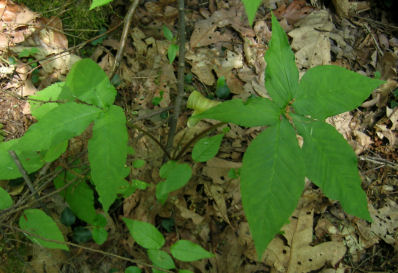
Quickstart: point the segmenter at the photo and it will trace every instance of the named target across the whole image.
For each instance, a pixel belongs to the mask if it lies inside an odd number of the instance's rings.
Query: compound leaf
[[[173,260],[170,256],[169,254],[164,251],[157,249],[148,249],[147,253],[149,258],[155,266],[166,269],[174,269],[175,267],[174,261]]]
[[[370,78],[338,66],[328,65],[326,66],[318,66],[310,69],[305,73],[300,82],[300,90],[297,94],[295,101],[293,105],[298,113],[305,116],[308,115],[315,119],[321,119],[355,109],[371,94],[371,92],[384,82],[380,80]]]
[[[173,256],[177,259],[181,261],[187,262],[191,262],[202,259],[209,258],[213,257],[214,255],[201,247],[201,246],[187,240],[180,240],[171,246],[170,250]]]
[[[242,1],[244,5],[245,9],[250,25],[252,25],[257,11],[262,1],[263,0],[242,0]]]
[[[192,157],[195,161],[200,162],[204,162],[214,157],[218,153],[224,134],[220,134],[210,137],[204,137],[199,140],[194,146],[192,152]]]
[[[92,181],[99,195],[99,200],[106,212],[116,198],[117,194],[121,192],[128,187],[128,182],[123,178],[127,175],[125,167],[127,156],[127,144],[128,138],[126,126],[126,121],[123,109],[117,106],[113,105],[98,119],[94,122],[92,138],[88,141],[88,156],[90,164]]]
[[[19,224],[20,228],[30,233],[31,234],[25,234],[31,241],[45,247],[50,248],[68,250],[70,249],[64,244],[53,242],[51,242],[38,238],[39,237],[49,240],[64,242],[64,238],[58,227],[51,217],[49,216],[41,210],[37,209],[28,209],[24,211],[19,220]],[[33,235],[39,236],[37,237]]]
[[[330,198],[339,201],[346,212],[366,220],[371,220],[367,207],[367,201],[365,192],[361,188],[361,181],[357,167],[357,159],[355,154],[351,147],[337,130],[332,126],[322,121],[316,121],[307,119],[298,115],[292,114],[297,130],[304,139],[304,143],[302,149],[307,171],[306,176],[314,183],[321,188],[325,195]]]
[[[78,99],[87,103],[95,105],[101,108],[108,107],[113,104],[116,95],[116,91],[106,74],[101,68],[100,66],[90,59],[82,59],[74,64],[67,76],[65,84],[65,88],[71,92]]]
[[[275,103],[268,99],[256,97],[257,98],[250,98],[245,102],[239,99],[235,99],[227,101],[212,107],[202,113],[191,117],[194,119],[204,119],[206,118],[213,119],[225,122],[231,122],[243,126],[249,127],[271,125],[279,121],[279,118],[281,111]]]
[[[163,204],[167,199],[168,194],[183,187],[187,183],[191,177],[192,173],[191,167],[187,164],[183,163],[183,164],[173,161],[169,161],[162,166],[159,172],[160,177],[166,179],[166,180],[156,185],[156,198]]]
[[[296,137],[295,131],[286,119],[282,119],[280,122],[268,128],[259,135],[252,141],[244,155],[241,171],[241,191],[243,207],[247,218],[258,256],[261,257],[268,244],[279,231],[294,210],[304,187],[304,164],[299,146]]]
[[[128,228],[129,231],[134,240],[141,246],[147,249],[159,249],[163,246],[165,242],[165,238],[163,236],[156,227],[149,223],[144,222],[130,219],[126,218],[122,218]]]
[[[274,15],[272,15],[272,37],[270,41],[269,49],[266,51],[265,58],[267,64],[265,72],[265,87],[275,103],[280,107],[284,108],[288,102],[294,98],[298,88],[299,73],[295,63],[295,57],[289,45],[287,36]]]
[[[11,196],[8,193],[8,192],[1,187],[0,188],[0,210],[6,209],[11,207],[13,203]]]

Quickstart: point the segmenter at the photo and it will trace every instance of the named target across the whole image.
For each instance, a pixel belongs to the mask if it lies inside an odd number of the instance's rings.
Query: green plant
[[[201,119],[208,118],[237,124],[246,127],[269,126],[253,140],[244,154],[243,163],[240,174],[242,202],[259,258],[260,259],[268,244],[286,222],[296,206],[304,187],[304,177],[306,176],[322,189],[323,193],[331,199],[339,200],[346,212],[366,220],[371,221],[367,206],[366,196],[361,187],[361,180],[358,172],[356,154],[335,128],[324,122],[325,118],[354,109],[362,103],[383,81],[368,78],[337,66],[320,66],[309,69],[300,80],[293,53],[290,48],[287,37],[276,19],[272,14],[272,37],[265,59],[267,63],[265,74],[265,85],[272,100],[264,98],[250,98],[246,102],[238,99],[227,101],[212,107],[206,99],[203,101],[208,109],[205,113],[199,94],[192,94],[194,99],[188,100],[188,106],[202,113],[191,116],[194,123]],[[303,146],[299,146],[297,134],[303,138]]]
[[[164,36],[171,43],[168,48],[168,57],[170,64],[173,63],[178,51],[179,51],[179,47],[176,42],[176,38],[171,31],[171,30],[164,25],[162,27]]]
[[[164,237],[155,226],[145,222],[123,218],[123,220],[128,228],[131,235],[139,245],[146,249],[149,258],[155,266],[164,269],[175,269],[176,267],[173,260],[167,252],[161,250],[165,243],[165,239]],[[190,262],[202,259],[214,257],[214,255],[193,242],[186,240],[179,240],[170,247],[171,255],[176,259],[185,262]],[[188,270],[180,270],[177,272],[185,273],[192,272]],[[125,272],[134,272],[133,269],[129,269],[130,271],[125,270]],[[155,269],[153,272],[162,272]],[[135,268],[136,272],[141,272]]]

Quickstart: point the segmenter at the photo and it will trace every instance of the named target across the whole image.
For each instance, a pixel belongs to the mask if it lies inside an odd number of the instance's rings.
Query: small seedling
[[[168,57],[170,64],[173,63],[174,59],[175,59],[178,51],[179,51],[179,47],[176,42],[176,37],[173,36],[173,34],[170,29],[164,25],[162,26],[163,32],[163,33],[166,39],[171,42],[171,43],[168,48]]]

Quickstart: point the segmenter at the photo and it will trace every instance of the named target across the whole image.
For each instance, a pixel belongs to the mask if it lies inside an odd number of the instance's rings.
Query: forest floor
[[[129,235],[120,217],[126,217],[151,223],[158,227],[166,238],[166,247],[181,238],[193,241],[215,254],[214,258],[189,263],[175,262],[179,266],[195,272],[228,273],[295,272],[292,268],[300,268],[300,272],[344,273],[353,272],[398,272],[398,83],[398,23],[396,15],[397,5],[394,1],[379,1],[275,0],[263,1],[252,27],[248,23],[241,0],[187,0],[185,13],[187,41],[185,59],[187,76],[185,103],[191,89],[197,90],[209,98],[217,99],[215,94],[217,78],[224,77],[231,93],[228,98],[268,97],[264,85],[265,55],[271,35],[270,10],[274,12],[288,36],[301,75],[315,65],[335,64],[370,77],[378,77],[388,82],[375,91],[361,107],[328,119],[350,144],[357,155],[363,188],[368,198],[368,206],[373,222],[368,222],[346,214],[338,202],[326,198],[319,189],[309,181],[291,221],[269,246],[260,263],[257,258],[241,203],[239,180],[231,171],[241,168],[242,154],[261,128],[246,129],[230,124],[217,156],[204,163],[194,163],[189,152],[181,160],[192,165],[193,175],[186,187],[173,193],[164,206],[156,205],[153,186],[122,199],[118,199],[108,212],[108,240],[100,246],[91,241],[81,244],[98,252],[76,247],[69,252],[41,248],[11,228],[0,228],[0,273],[39,272],[98,272],[102,273],[123,272],[131,263],[119,257],[132,257],[149,263],[145,250],[136,244]],[[81,29],[69,29],[65,23],[65,11],[69,6],[59,3],[55,12],[59,16],[46,19],[46,10],[30,11],[28,7],[0,0],[0,22],[9,24],[0,37],[0,132],[5,141],[21,137],[34,121],[26,97],[58,81],[63,81],[73,62],[81,57],[90,57],[110,74],[120,42],[123,19],[128,8],[128,1],[114,0],[108,13],[101,12],[103,29],[89,22],[84,27],[95,30],[89,35]],[[124,108],[127,119],[154,136],[165,146],[168,130],[167,117],[177,92],[177,60],[170,64],[166,54],[170,43],[163,35],[162,26],[167,26],[176,36],[178,27],[177,2],[172,0],[142,1],[135,11],[118,73],[113,80],[118,89],[117,104]],[[159,170],[163,160],[163,150],[140,130],[129,129],[130,144],[136,151],[132,160],[141,159],[147,163],[132,173],[132,177],[154,185],[160,181]],[[55,190],[50,178],[58,165],[67,168],[67,159],[81,156],[87,145],[87,134],[74,142],[75,147],[49,166],[36,182],[41,196],[49,195]],[[178,122],[175,147],[182,147],[191,137],[212,125],[213,121],[202,121],[192,129],[185,126],[192,112],[184,104]],[[29,204],[27,187],[19,181],[0,181],[0,185],[10,193],[15,201],[24,200],[23,205]],[[66,204],[60,195],[52,195],[44,200],[54,219],[58,219]],[[74,242],[74,230],[85,222],[66,227],[56,220],[66,238]],[[76,45],[118,25],[116,30],[81,47]],[[17,226],[19,211],[0,221]],[[319,255],[332,245],[337,250],[327,257]],[[300,248],[291,248],[291,239],[300,244]],[[150,268],[137,264],[145,272],[151,272]],[[291,261],[298,261],[300,267],[291,266]],[[38,63],[40,69],[33,69]]]

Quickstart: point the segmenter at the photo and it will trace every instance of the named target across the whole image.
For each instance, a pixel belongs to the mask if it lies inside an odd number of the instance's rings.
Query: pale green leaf
[[[211,253],[206,250],[199,245],[187,240],[180,240],[171,246],[170,250],[173,257],[181,261],[187,262],[191,262],[196,261],[202,259],[214,257],[214,254]]]
[[[293,105],[297,113],[305,116],[309,115],[315,119],[321,119],[355,109],[366,99],[367,99],[374,89],[384,83],[383,81],[370,78],[338,66],[329,65],[325,66],[318,66],[310,69],[305,73],[300,82],[300,90],[296,97],[295,101]]]
[[[32,125],[20,140],[18,145],[19,149],[25,151],[46,151],[51,147],[62,143],[71,138],[79,135],[87,128],[89,124],[97,118],[101,110],[95,107],[90,106],[73,102],[62,104],[50,111],[40,119],[40,121]]]
[[[287,36],[274,15],[272,15],[272,37],[270,41],[269,47],[265,55],[265,59],[267,64],[265,72],[265,86],[269,94],[273,100],[279,107],[283,108],[294,98],[298,88],[299,73],[295,63],[295,57],[289,45]]]
[[[162,166],[160,170],[159,175],[166,180],[156,185],[156,198],[163,204],[167,199],[168,194],[183,187],[187,183],[191,177],[192,173],[191,167],[187,164],[183,163],[183,164],[173,161],[169,161]]]
[[[193,116],[194,119],[213,119],[225,122],[231,122],[243,126],[249,127],[271,125],[279,121],[281,111],[276,104],[269,100],[264,98],[257,98],[250,98],[245,102],[239,99],[229,100],[215,106],[200,114]]]
[[[321,188],[324,194],[329,198],[340,201],[343,208],[346,212],[366,220],[371,220],[367,207],[367,201],[365,192],[361,189],[361,181],[357,167],[357,159],[355,154],[351,147],[337,130],[332,126],[322,121],[314,121],[292,114],[298,133],[304,137],[304,143],[302,149],[307,171],[306,174],[311,181]]]
[[[127,156],[127,143],[128,139],[125,116],[122,108],[113,105],[102,116],[94,122],[92,138],[88,142],[88,155],[91,171],[91,177],[94,184],[99,195],[99,200],[106,212],[110,206],[114,202],[118,193],[123,192],[129,185],[125,179],[126,174],[125,167]]]
[[[52,218],[45,213],[41,210],[37,209],[26,209],[22,214],[19,220],[19,224],[20,228],[30,233],[30,234],[25,233],[26,236],[35,243],[48,248],[61,249],[66,250],[70,249],[64,244],[53,242],[45,241],[50,240],[61,242],[65,242],[62,234],[58,227]],[[47,240],[40,239],[42,238]]]
[[[250,25],[252,25],[257,11],[262,1],[263,0],[242,0],[242,1],[244,5],[245,9]]]
[[[87,103],[95,105],[102,108],[107,107],[113,104],[116,95],[116,91],[106,74],[101,68],[100,66],[90,59],[82,59],[73,65],[66,79],[65,85],[66,89],[78,99]]]
[[[97,7],[99,7],[107,4],[113,1],[111,0],[93,0],[91,6],[90,4],[90,8],[89,9],[91,10]]]
[[[170,44],[168,48],[168,55],[169,63],[172,64],[176,56],[179,49],[179,46],[175,44]]]
[[[286,119],[283,118],[280,122],[268,128],[259,135],[252,141],[243,157],[243,164],[241,170],[241,191],[243,207],[247,218],[258,256],[260,258],[269,243],[280,230],[296,207],[297,203],[304,188],[304,164],[299,146],[296,137],[295,131]]]
[[[194,146],[192,152],[192,157],[195,161],[200,162],[204,162],[214,157],[218,153],[224,134],[220,134],[210,137],[204,137],[199,140]]]
[[[164,245],[165,241],[163,236],[156,228],[156,227],[149,223],[144,222],[130,219],[126,218],[122,218],[128,228],[130,234],[137,243],[141,246],[147,249],[159,249]]]
[[[34,117],[39,120],[46,114],[50,111],[57,107],[60,104],[53,102],[48,101],[57,101],[63,89],[65,82],[59,82],[53,84],[29,97],[29,98],[33,100],[30,101],[31,112]],[[44,102],[39,102],[38,100],[42,101]]]
[[[11,207],[13,203],[13,201],[11,197],[6,190],[4,190],[1,186],[0,188],[0,210],[3,210]]]
[[[101,245],[106,241],[108,237],[108,233],[104,227],[94,227],[91,231],[92,237],[95,242],[99,245]]]
[[[174,261],[173,260],[170,256],[169,254],[164,251],[157,249],[148,249],[147,251],[149,259],[150,259],[155,266],[166,269],[174,269],[175,267]]]

